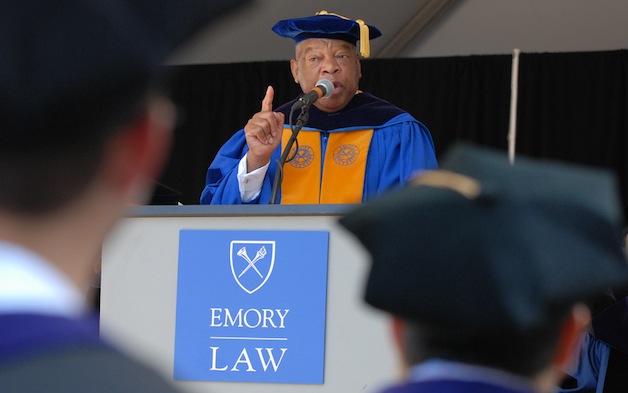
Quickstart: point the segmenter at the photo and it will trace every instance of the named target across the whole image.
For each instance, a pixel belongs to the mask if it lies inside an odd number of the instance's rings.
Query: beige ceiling
[[[449,5],[461,0],[269,0],[257,0],[224,18],[205,31],[172,59],[170,63],[222,63],[289,59],[293,54],[293,46],[290,41],[273,33],[271,28],[278,20],[296,17],[309,16],[322,9],[354,19],[362,19],[368,24],[372,24],[382,31],[382,37],[372,41],[372,52],[381,55],[387,52],[392,55],[405,43],[400,37],[413,38],[419,30]],[[404,26],[410,26],[410,31],[404,31]]]
[[[382,37],[372,41],[372,57],[425,57],[479,54],[508,54],[516,47],[525,52],[589,51],[622,49],[628,47],[628,0],[255,0],[250,4],[225,17],[204,31],[171,59],[170,64],[226,63],[275,60],[287,60],[293,56],[293,46],[291,42],[274,34],[270,29],[278,20],[311,15],[323,9],[357,19],[376,26],[383,32]]]

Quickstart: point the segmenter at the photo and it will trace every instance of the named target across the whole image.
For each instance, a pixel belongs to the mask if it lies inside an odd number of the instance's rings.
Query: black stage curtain
[[[620,178],[622,194],[625,202],[628,191],[627,187],[628,164],[626,154],[628,150],[628,78],[628,51],[550,54],[522,54],[520,66],[520,90],[517,141],[518,150],[528,155],[582,164],[614,170]]]
[[[624,201],[628,192],[627,186],[628,110],[628,50],[599,52],[521,54],[519,67],[517,141],[517,156],[527,155],[607,168],[615,171],[620,179]],[[453,141],[462,140],[506,150],[510,111],[512,57],[508,55],[488,55],[435,58],[363,60],[360,88],[385,99],[408,111],[427,126],[432,134],[439,158]],[[276,87],[274,107],[297,96],[301,92],[292,79],[288,61],[272,61],[230,64],[170,66],[172,96],[179,109],[180,117],[171,159],[160,181],[181,193],[179,200],[185,204],[197,204],[204,184],[206,170],[220,146],[259,109],[267,85]]]

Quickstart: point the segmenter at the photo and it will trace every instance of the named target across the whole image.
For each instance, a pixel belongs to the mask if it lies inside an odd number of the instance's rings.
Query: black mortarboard
[[[0,17],[0,126],[0,149],[4,151],[33,146],[44,147],[79,139],[83,136],[84,125],[107,125],[111,115],[127,112],[146,91],[161,65],[175,48],[209,21],[243,1],[237,0],[7,0],[2,2]]]
[[[336,39],[346,41],[356,45],[356,41],[360,41],[360,53],[362,57],[367,58],[370,56],[370,40],[381,36],[381,32],[376,27],[365,24],[361,19],[352,20],[340,15],[328,12],[323,10],[317,13],[313,16],[283,20],[279,21],[273,26],[272,30],[280,36],[294,39],[297,44],[304,40],[312,38],[323,38]]]
[[[457,327],[471,331],[530,328],[542,322],[551,311],[604,292],[607,288],[627,283],[628,269],[620,245],[622,221],[615,177],[607,171],[519,157],[514,165],[509,164],[505,154],[476,146],[457,145],[445,157],[440,170],[425,172],[409,185],[361,206],[341,219],[340,223],[355,234],[373,256],[364,299],[371,305],[402,317],[446,327]]]

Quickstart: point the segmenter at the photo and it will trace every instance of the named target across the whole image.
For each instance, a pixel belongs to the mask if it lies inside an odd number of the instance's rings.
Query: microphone
[[[332,95],[334,87],[332,82],[326,79],[320,79],[312,90],[306,94],[302,96],[293,104],[292,109],[299,109],[308,107],[314,103],[317,99],[324,97],[329,97]]]

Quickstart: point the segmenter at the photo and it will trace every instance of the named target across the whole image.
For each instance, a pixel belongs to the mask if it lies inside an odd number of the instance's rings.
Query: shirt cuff
[[[263,166],[247,174],[247,165],[246,161],[247,157],[246,153],[239,163],[237,176],[239,187],[240,195],[243,202],[246,203],[251,201],[258,197],[261,192],[263,181],[268,169],[270,162]]]

